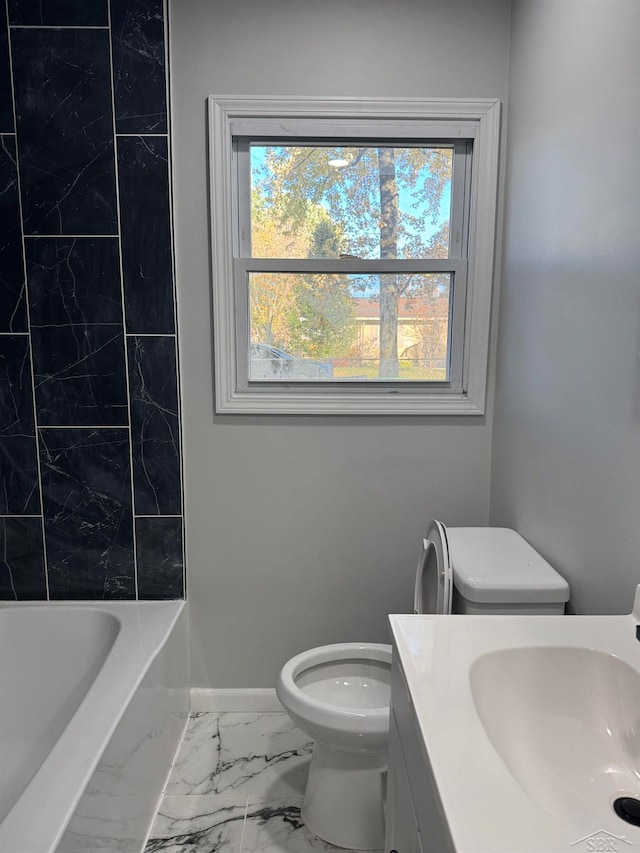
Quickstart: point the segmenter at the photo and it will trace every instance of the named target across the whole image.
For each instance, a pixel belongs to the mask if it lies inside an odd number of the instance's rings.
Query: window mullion
[[[415,259],[411,260],[397,259],[348,260],[342,259],[277,259],[255,258],[236,258],[233,263],[236,270],[245,274],[251,272],[271,272],[307,274],[312,273],[341,274],[384,273],[424,273],[453,272],[464,267],[464,261],[455,259]]]

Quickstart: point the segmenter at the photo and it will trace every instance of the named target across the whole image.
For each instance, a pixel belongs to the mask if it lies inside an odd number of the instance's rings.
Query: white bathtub
[[[0,604],[0,852],[7,853],[95,853],[100,850],[139,853],[142,849],[188,715],[188,669],[185,602],[168,602]]]

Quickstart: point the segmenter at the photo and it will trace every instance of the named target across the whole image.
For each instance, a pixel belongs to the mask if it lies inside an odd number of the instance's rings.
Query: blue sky
[[[451,201],[451,184],[449,181],[444,189],[441,200],[439,215],[433,224],[430,217],[426,218],[425,228],[422,234],[422,238],[425,242],[429,240],[449,218]],[[417,208],[413,210],[411,206],[414,201],[410,187],[398,182],[399,207],[402,216],[402,210],[417,215],[426,212]],[[265,166],[267,146],[256,145],[251,147],[251,162],[252,176],[258,171],[262,170]],[[336,178],[340,173],[340,169],[336,168]],[[328,210],[329,204],[322,205]],[[334,151],[333,147],[327,150]],[[343,152],[346,147],[342,147]]]

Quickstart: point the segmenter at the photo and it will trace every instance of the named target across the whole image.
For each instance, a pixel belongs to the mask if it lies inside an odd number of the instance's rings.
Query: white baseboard
[[[271,688],[239,689],[221,689],[191,688],[190,693],[191,712],[236,712],[240,713],[251,712],[263,713],[284,712],[284,709],[277,698],[275,689]]]

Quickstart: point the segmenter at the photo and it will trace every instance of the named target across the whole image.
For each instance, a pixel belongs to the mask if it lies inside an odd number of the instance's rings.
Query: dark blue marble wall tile
[[[135,512],[141,515],[172,515],[181,513],[180,449],[175,341],[172,337],[140,337],[128,339],[130,393],[134,476]]]
[[[4,435],[0,434],[0,514],[17,515],[30,515],[40,513],[40,508],[36,443],[35,437],[26,436]]]
[[[0,331],[23,332],[28,330],[26,311],[23,256],[16,165],[15,140],[13,136],[2,135],[0,139]]]
[[[53,238],[27,238],[26,243],[29,296],[32,325],[79,325],[84,327],[96,324],[105,324],[122,329],[123,319],[118,242],[117,238],[98,238],[86,237],[74,238],[57,237]]]
[[[0,335],[0,379],[2,391],[2,404],[0,408],[0,435],[26,435],[32,438],[35,434],[35,426],[33,408],[33,395],[31,381],[31,371],[29,355],[29,341],[27,335]]]
[[[46,546],[50,599],[130,599],[135,597],[129,444],[128,430],[47,429],[40,431],[40,440]]]
[[[11,25],[46,26],[108,26],[108,15],[107,0],[9,0],[9,17]]]
[[[29,341],[27,336],[0,335],[0,514],[40,514],[40,503],[33,403],[32,375],[29,354]]]
[[[38,421],[40,425],[107,426],[128,424],[128,411],[118,246],[116,238],[38,238],[26,240],[27,270]]]
[[[0,518],[0,600],[42,600],[47,598],[44,561],[41,518]]]
[[[14,126],[12,92],[11,87],[8,31],[5,0],[0,0],[0,133],[14,133]]]
[[[143,599],[153,599],[160,600],[180,598],[184,597],[182,530],[182,518],[139,518],[135,519],[138,590],[138,598]]]
[[[174,335],[175,328],[167,137],[141,138],[140,134],[167,134],[164,0],[0,0],[0,334],[0,401],[0,515],[13,516],[0,519],[0,599],[46,599],[45,549],[48,560],[51,599],[135,598],[134,534],[138,556],[137,577],[140,598],[163,599],[184,596],[179,426],[175,338],[141,337],[129,338],[130,382],[127,390],[120,256],[124,273],[126,331],[138,335]],[[113,103],[119,142],[121,240],[119,244]],[[18,142],[24,224],[20,220],[15,138]],[[130,466],[134,466],[136,510],[140,515],[134,532]],[[24,282],[23,229],[27,236],[27,289]],[[41,503],[36,421],[40,426]],[[41,504],[44,508],[45,544],[42,540]],[[126,427],[131,406],[132,436]],[[7,1],[9,21],[17,28],[7,31]],[[13,57],[13,93],[9,57]],[[34,386],[38,411],[34,418]]]
[[[118,133],[167,133],[166,87],[163,0],[111,0],[112,36],[114,71],[116,126]]]
[[[174,332],[174,309],[169,189],[167,138],[120,137],[118,141],[118,153],[126,327],[129,334],[170,334]]]
[[[109,37],[107,29],[27,29],[12,29],[12,46],[19,160],[25,234],[116,234],[117,230]]]
[[[127,425],[126,383],[123,353],[124,345],[122,333],[98,325],[88,329],[72,326],[61,328],[50,326],[31,330],[34,359],[36,400],[40,425],[45,426],[61,425],[80,426],[94,425],[98,426]]]

